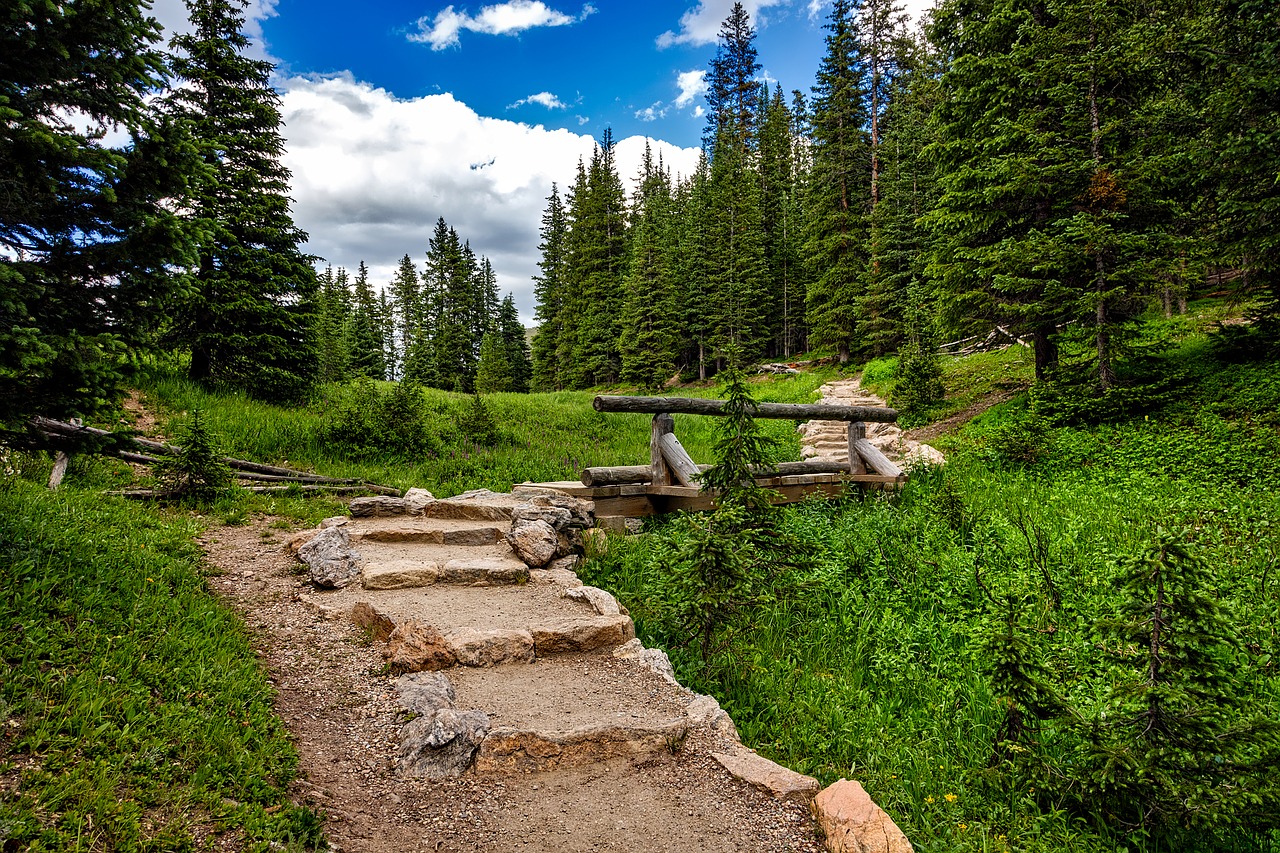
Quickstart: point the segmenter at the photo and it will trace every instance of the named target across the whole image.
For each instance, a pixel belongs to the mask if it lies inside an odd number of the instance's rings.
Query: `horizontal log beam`
[[[899,412],[889,408],[819,404],[799,404],[757,403],[752,415],[759,418],[806,420],[824,420],[854,422],[858,421],[888,423],[895,422]],[[714,399],[669,397],[641,397],[600,395],[594,398],[593,407],[600,412],[657,414],[666,413],[724,416],[726,401]]]
[[[592,467],[582,470],[581,481],[585,487],[600,487],[613,485],[650,483],[651,470],[649,466],[614,466],[612,467]],[[758,479],[787,476],[818,474],[834,474],[849,473],[849,467],[843,463],[829,460],[808,460],[796,462],[785,462],[753,470],[753,476]],[[708,470],[711,466],[706,465],[699,465],[700,472]]]

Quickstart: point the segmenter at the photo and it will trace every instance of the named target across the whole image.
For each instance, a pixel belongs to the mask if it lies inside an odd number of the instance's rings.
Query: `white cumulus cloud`
[[[665,118],[667,111],[662,101],[659,101],[645,108],[635,111],[634,116],[638,119],[645,122],[651,122],[661,118]]]
[[[533,28],[563,26],[577,23],[596,11],[590,4],[583,6],[579,16],[569,15],[549,7],[540,0],[511,0],[507,2],[483,7],[477,15],[472,16],[464,10],[459,12],[453,5],[447,6],[432,18],[424,16],[416,22],[419,31],[408,34],[409,41],[429,44],[434,51],[459,44],[461,30],[493,35],[515,35]]]
[[[694,99],[706,93],[708,89],[705,69],[695,69],[690,71],[680,72],[677,77],[677,86],[679,93],[674,102],[675,106],[681,110],[693,104]]]
[[[543,91],[529,96],[525,98],[520,99],[507,107],[509,109],[513,109],[529,104],[538,104],[548,109],[569,110],[569,105],[560,100],[559,97],[552,93]]]
[[[735,0],[699,0],[696,6],[689,9],[681,16],[678,32],[669,30],[661,34],[656,41],[659,49],[681,44],[696,46],[715,43],[722,23],[728,16]],[[749,15],[754,26],[760,27],[760,10],[772,6],[789,4],[789,0],[742,0],[742,4]]]
[[[348,76],[289,78],[281,82],[286,152],[281,161],[291,170],[294,221],[310,235],[307,250],[335,265],[353,269],[364,259],[376,284],[388,284],[397,261],[406,253],[421,267],[433,225],[442,216],[477,252],[493,261],[502,292],[513,291],[525,322],[532,320],[532,276],[537,272],[539,224],[553,180],[565,191],[574,178],[579,158],[588,161],[595,141],[589,135],[481,116],[449,93],[404,99]],[[654,152],[675,174],[691,175],[696,167],[699,150],[650,139]],[[635,135],[617,142],[618,172],[629,186],[639,172],[646,138]]]

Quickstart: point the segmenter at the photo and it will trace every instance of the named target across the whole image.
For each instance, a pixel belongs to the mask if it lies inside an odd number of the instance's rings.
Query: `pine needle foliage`
[[[198,503],[210,503],[230,486],[232,477],[230,468],[224,460],[217,436],[207,427],[200,409],[192,411],[191,419],[177,434],[179,449],[176,455],[162,458],[155,466],[155,473],[161,486],[170,496]]]

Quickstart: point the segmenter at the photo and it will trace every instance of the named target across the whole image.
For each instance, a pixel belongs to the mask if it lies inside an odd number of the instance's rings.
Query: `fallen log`
[[[268,486],[242,487],[243,490],[258,494],[285,494],[295,489],[305,492],[324,492],[336,494],[353,494],[372,491],[369,487],[361,486],[294,485],[283,486]],[[149,489],[106,491],[107,495],[141,500],[166,499],[181,497],[169,491]],[[388,488],[386,493],[396,497],[402,496],[401,492]]]
[[[823,420],[853,422],[862,421],[889,423],[898,420],[898,411],[888,408],[823,404],[799,404],[757,403],[751,413],[754,417],[798,420]],[[602,395],[594,397],[593,408],[601,412],[659,414],[664,413],[724,416],[726,401],[715,399],[668,397],[639,397]]]
[[[866,464],[879,475],[897,477],[903,476],[903,471],[867,439],[863,438],[852,442],[853,447]]]

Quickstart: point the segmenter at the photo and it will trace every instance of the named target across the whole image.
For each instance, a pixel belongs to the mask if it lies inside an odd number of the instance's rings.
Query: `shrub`
[[[201,410],[195,409],[188,423],[179,428],[176,438],[180,447],[176,455],[162,458],[155,466],[155,474],[163,490],[173,496],[201,503],[212,502],[229,487],[232,477],[216,438],[204,423]]]
[[[381,392],[374,381],[362,377],[339,402],[333,417],[321,428],[324,440],[339,447],[354,458],[367,458],[391,454],[404,458],[435,455],[437,442],[430,427],[429,417],[420,386],[408,380],[393,384],[389,390]]]

